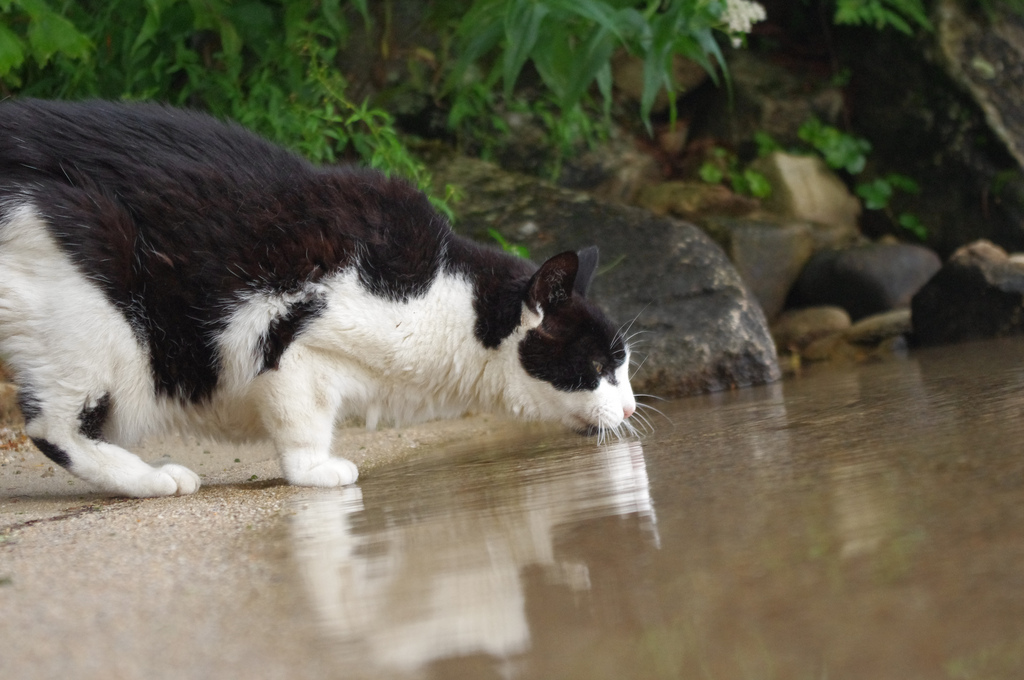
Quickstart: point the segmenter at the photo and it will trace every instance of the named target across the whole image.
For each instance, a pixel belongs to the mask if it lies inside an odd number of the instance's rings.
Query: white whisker
[[[623,339],[625,343],[633,344],[633,339],[639,336],[648,334],[651,331],[641,329],[641,330],[636,331]]]
[[[645,356],[643,360],[638,364],[634,368],[633,373],[629,377],[631,381],[646,361],[648,357]]]
[[[625,327],[620,326],[618,333],[620,335],[628,333],[641,314],[649,307],[651,303],[649,303],[643,307],[628,323],[624,325]]]
[[[660,410],[648,404],[644,404],[638,403],[638,410],[642,408],[648,411],[651,411],[659,415],[671,424],[674,425],[674,422],[664,413]]]
[[[633,421],[640,424],[644,431],[653,433],[654,429],[652,424],[646,414],[642,413],[638,410],[630,417]]]

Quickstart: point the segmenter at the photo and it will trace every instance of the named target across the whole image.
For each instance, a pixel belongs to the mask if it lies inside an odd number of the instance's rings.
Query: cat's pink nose
[[[628,419],[635,411],[635,407],[631,406],[626,406],[623,410],[624,415],[624,419]]]

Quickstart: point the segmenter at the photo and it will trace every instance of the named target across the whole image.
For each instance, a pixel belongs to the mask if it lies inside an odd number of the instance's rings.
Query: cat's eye
[[[604,371],[604,365],[599,361],[596,360],[592,362],[592,366],[595,372],[599,375]]]

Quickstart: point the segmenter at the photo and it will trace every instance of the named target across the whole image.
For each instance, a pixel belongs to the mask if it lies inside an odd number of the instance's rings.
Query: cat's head
[[[630,351],[623,337],[599,309],[587,299],[587,293],[598,264],[598,252],[595,246],[576,252],[564,252],[549,259],[535,272],[525,290],[517,351],[519,363],[528,378],[520,387],[524,398],[532,402],[529,406],[541,410],[537,417],[560,420],[580,432],[602,432],[618,428],[635,412],[636,404],[629,380]]]

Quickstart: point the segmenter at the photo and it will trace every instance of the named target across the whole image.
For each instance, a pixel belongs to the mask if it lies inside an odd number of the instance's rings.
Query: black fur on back
[[[158,391],[191,402],[206,400],[216,387],[219,373],[214,339],[246,292],[293,293],[344,268],[356,267],[360,281],[374,295],[400,302],[423,294],[441,269],[465,274],[475,285],[476,336],[485,347],[494,348],[519,324],[521,304],[535,265],[457,237],[423,194],[405,181],[390,179],[373,170],[315,166],[241,128],[199,113],[152,104],[10,100],[0,103],[0,206],[28,198],[42,213],[58,243],[79,268],[126,317],[142,343],[148,346]],[[305,297],[274,322],[261,340],[263,370],[273,370],[288,345],[322,309],[322,301]]]

